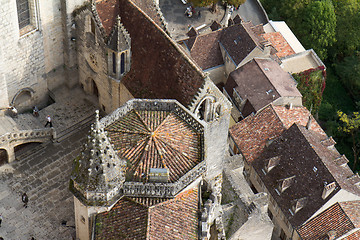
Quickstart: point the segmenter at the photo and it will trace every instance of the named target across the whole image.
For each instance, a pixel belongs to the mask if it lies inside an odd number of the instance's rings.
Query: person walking
[[[33,116],[38,117],[39,115],[39,110],[36,105],[35,107],[34,105],[33,110]]]
[[[24,203],[24,207],[27,208],[28,200],[29,202],[28,197],[26,193],[23,193],[22,198],[22,202]]]
[[[49,123],[50,127],[50,128],[54,126],[52,124],[52,120],[50,116],[51,115],[47,115],[47,123],[45,125],[46,128]]]
[[[2,219],[2,214],[0,214],[0,228],[1,226],[1,225],[3,218]]]

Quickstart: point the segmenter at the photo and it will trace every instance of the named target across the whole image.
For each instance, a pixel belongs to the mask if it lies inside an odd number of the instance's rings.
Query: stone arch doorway
[[[0,166],[4,165],[4,164],[8,163],[8,154],[6,150],[4,149],[0,149]]]
[[[93,79],[91,79],[92,89],[92,94],[95,95],[98,99],[99,97],[99,91],[97,85]]]
[[[34,92],[34,90],[30,88],[24,88],[22,89],[16,93],[11,102],[12,107],[13,106],[20,107],[24,106],[29,105],[32,99]]]
[[[38,146],[42,144],[39,142],[27,142],[29,143],[25,143],[15,146],[14,148],[15,158],[20,155],[26,152],[31,150],[32,149],[33,149]]]

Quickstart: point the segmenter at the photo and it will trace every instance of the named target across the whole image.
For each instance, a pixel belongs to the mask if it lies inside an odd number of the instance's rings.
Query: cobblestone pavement
[[[0,168],[0,213],[4,217],[0,229],[0,236],[7,240],[27,240],[33,237],[37,240],[67,239],[71,239],[75,236],[74,219],[73,198],[68,189],[69,179],[72,167],[72,161],[80,152],[82,146],[86,138],[89,128],[84,128],[58,143],[45,143],[36,147],[36,151],[29,155],[24,154],[17,161],[4,165]],[[29,198],[29,203],[27,208],[24,207],[20,197],[25,191]],[[66,225],[62,225],[62,220],[66,221]]]
[[[172,38],[177,41],[178,40],[187,38],[186,34],[191,26],[196,28],[206,24],[206,27],[203,27],[200,32],[208,30],[208,27],[212,24],[214,20],[219,22],[223,19],[225,12],[225,8],[222,6],[217,6],[217,10],[215,13],[211,13],[209,7],[199,8],[195,8],[196,12],[195,16],[190,18],[184,15],[186,8],[191,4],[183,4],[181,0],[160,0],[159,5],[168,24],[168,28]],[[201,14],[200,17],[196,14],[200,11]]]

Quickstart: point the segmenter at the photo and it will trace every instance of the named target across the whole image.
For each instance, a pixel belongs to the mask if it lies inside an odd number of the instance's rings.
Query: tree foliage
[[[351,115],[348,115],[340,111],[338,111],[339,120],[342,122],[341,126],[339,126],[339,130],[345,133],[350,135],[352,140],[352,148],[354,157],[353,170],[355,171],[359,159],[360,143],[360,116],[359,112],[355,112]]]
[[[193,6],[196,7],[204,7],[217,4],[219,0],[189,0],[190,4],[191,2]]]
[[[336,54],[340,55],[341,57],[346,56],[352,55],[355,50],[360,50],[360,33],[359,29],[360,17],[360,0],[332,0],[335,7],[335,12],[337,19],[336,37],[337,41],[336,48]]]
[[[338,75],[341,81],[344,85],[355,101],[355,102],[359,102],[360,100],[360,52],[353,56],[345,57],[343,61],[335,65],[336,74]]]
[[[233,6],[238,7],[246,2],[246,0],[226,0],[226,3]]]
[[[327,49],[335,43],[336,39],[336,18],[333,4],[332,4],[331,0],[326,0],[324,1],[318,1],[312,2],[306,6],[302,12],[301,16],[300,21],[301,22],[298,37],[302,39],[303,45],[307,48],[313,48],[317,54],[321,59],[327,59]]]

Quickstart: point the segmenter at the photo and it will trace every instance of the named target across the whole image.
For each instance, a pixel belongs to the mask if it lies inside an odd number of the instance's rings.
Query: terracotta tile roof
[[[346,214],[349,218],[356,228],[360,228],[360,201],[348,201],[346,202],[341,202],[339,203],[341,207]]]
[[[224,64],[224,63],[219,44],[219,42],[223,31],[219,30],[203,35],[195,36],[183,41],[189,49],[191,56],[198,65],[204,70],[217,66]]]
[[[197,187],[181,193],[173,199],[164,200],[160,200],[158,204],[154,202],[158,200],[150,199],[146,199],[140,200],[136,197],[136,202],[151,202],[155,203],[148,206],[134,202],[134,200],[125,197],[118,201],[110,211],[98,214],[96,218],[95,240],[106,239],[140,239],[149,239],[153,240],[162,239],[198,239],[198,217],[199,209],[198,205],[199,197]]]
[[[280,32],[271,32],[273,33],[268,33],[262,34],[262,37],[270,42],[272,42],[271,43],[277,51],[276,55],[280,58],[288,56],[295,54],[295,52],[288,43],[285,39]]]
[[[106,36],[108,36],[111,32],[116,22],[116,18],[119,14],[120,10],[119,11],[120,2],[117,0],[101,0],[103,1],[98,1],[96,4],[96,9],[100,18],[102,24],[104,28]]]
[[[340,240],[359,240],[360,238],[360,229],[343,238]]]
[[[296,83],[291,76],[280,67],[274,60],[254,58],[254,59],[232,72],[231,72],[225,85],[225,88],[227,92],[232,94],[234,88],[236,89],[242,99],[249,100],[255,111],[258,111],[277,99],[281,97],[301,97],[301,93],[296,89]]]
[[[328,234],[331,230],[335,234],[336,238],[338,238],[352,229],[356,228],[347,215],[343,210],[339,203],[336,203],[330,207],[320,214],[308,222],[299,229],[297,230],[302,240],[311,240],[315,239],[320,240],[328,240]]]
[[[195,166],[202,160],[201,144],[201,134],[191,126],[172,112],[166,111],[132,110],[124,116],[105,128],[111,140],[110,141],[121,158],[126,159],[129,163],[127,167],[127,180],[136,181],[140,181],[144,180],[141,176],[145,175],[147,180],[150,168],[167,168],[169,171],[169,181],[174,182]]]
[[[121,239],[125,239],[132,240],[134,239],[145,240],[147,233],[148,211],[147,207],[136,203],[131,200],[126,198],[121,198],[110,211],[98,214],[96,218],[95,239],[98,240]]]
[[[328,137],[317,133],[295,123],[279,137],[274,140],[269,146],[265,148],[260,157],[252,162],[254,168],[262,180],[269,192],[275,200],[282,211],[294,228],[298,227],[302,224],[317,211],[333,196],[341,189],[342,189],[360,196],[360,191],[358,187],[348,180],[348,176],[351,176],[352,172],[348,166],[340,166],[336,164],[335,159],[341,155],[333,147],[329,148],[323,140]],[[295,176],[295,180],[291,186],[282,192],[279,192],[279,181],[293,176]],[[331,183],[334,183],[334,190],[324,199],[322,197],[324,186]],[[297,200],[306,198],[305,204],[298,212],[294,212],[294,204]],[[270,160],[278,157],[277,165],[268,172],[264,173]]]
[[[149,209],[149,231],[148,233],[149,239],[157,240],[168,239],[198,239],[198,215],[199,211],[198,204],[198,192],[197,188],[195,188],[179,194],[175,199],[164,202],[157,205]]]
[[[97,10],[106,32],[109,34],[115,22],[117,13],[121,17],[121,21],[131,37],[131,53],[132,55],[130,72],[123,77],[122,82],[135,98],[148,98],[171,99],[176,99],[185,106],[189,105],[197,92],[204,82],[204,76],[200,69],[194,65],[168,36],[145,13],[136,5],[128,0],[104,0],[97,3]],[[142,6],[147,4],[140,4],[141,0],[135,2]]]
[[[282,133],[285,128],[280,120],[277,116],[272,106],[269,106],[264,109],[253,116],[249,116],[232,127],[231,127],[229,131],[231,136],[234,140],[247,161],[250,162],[254,161],[261,153],[265,147],[266,143],[269,139],[273,139],[277,137]]]
[[[281,106],[274,106],[273,104],[273,108],[277,115],[281,120],[287,129],[288,128],[295,123],[297,123],[301,125],[302,126],[306,126],[308,122],[310,113],[307,109],[307,108],[303,106],[299,107],[293,107],[290,109],[289,107]],[[309,129],[315,132],[319,133],[323,135],[327,135],[324,131],[320,126],[312,115],[311,116],[311,122],[310,127]]]

